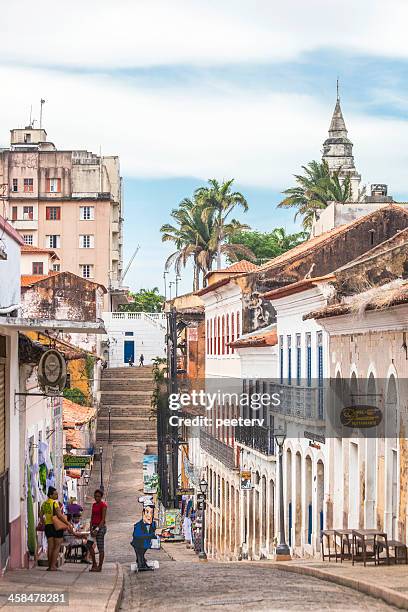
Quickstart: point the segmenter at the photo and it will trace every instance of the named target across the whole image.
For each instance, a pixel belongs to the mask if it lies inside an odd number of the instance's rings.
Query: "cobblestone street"
[[[139,574],[130,572],[130,563],[134,561],[134,554],[130,544],[133,523],[140,518],[140,506],[137,500],[142,488],[142,456],[145,444],[133,443],[129,445],[115,445],[113,451],[113,468],[108,495],[109,517],[106,548],[108,560],[117,561],[123,564],[125,575],[125,585],[121,609],[126,612],[143,610],[196,610],[207,608],[230,610],[388,610],[395,609],[382,602],[344,587],[313,578],[280,571],[270,563],[194,563],[182,561],[174,561],[163,551],[148,552],[147,559],[159,559],[160,569],[150,573]]]

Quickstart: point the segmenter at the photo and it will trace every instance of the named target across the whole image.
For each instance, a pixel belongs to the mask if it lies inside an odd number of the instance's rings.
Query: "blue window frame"
[[[301,384],[301,334],[296,334],[296,377],[297,383],[296,383],[299,387]]]
[[[312,346],[311,333],[307,333],[306,336],[306,366],[307,386],[311,387],[312,382]]]
[[[323,418],[323,356],[323,334],[320,330],[317,334],[317,362],[318,384],[318,412],[319,418]]]
[[[288,381],[288,385],[292,385],[292,339],[290,335],[288,335],[287,338],[287,346],[288,366],[288,375],[287,379]]]
[[[279,368],[280,378],[280,384],[283,384],[283,379],[284,375],[283,371],[284,365],[284,353],[283,340],[283,336],[282,334],[279,338],[279,354],[280,364]]]

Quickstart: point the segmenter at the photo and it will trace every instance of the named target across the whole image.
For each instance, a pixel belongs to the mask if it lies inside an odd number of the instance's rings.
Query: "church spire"
[[[336,87],[337,94],[336,99],[336,103],[330,126],[329,131],[329,136],[332,138],[339,138],[343,137],[347,138],[347,130],[341,108],[339,90],[339,78],[337,78]]]

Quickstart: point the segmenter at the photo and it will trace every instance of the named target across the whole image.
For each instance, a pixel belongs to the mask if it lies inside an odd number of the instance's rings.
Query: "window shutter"
[[[90,235],[90,248],[94,248],[94,235]]]
[[[51,211],[50,207],[46,207],[46,220],[50,220],[51,216],[50,209]]]
[[[48,177],[46,180],[46,192],[50,192],[51,190],[50,184],[50,180]]]
[[[58,207],[56,209],[56,220],[60,220],[61,218],[61,209],[62,208]]]
[[[13,206],[12,209],[12,219],[13,221],[17,220],[18,213],[18,209],[17,206]]]
[[[61,192],[61,178],[58,178],[57,181],[57,192]]]

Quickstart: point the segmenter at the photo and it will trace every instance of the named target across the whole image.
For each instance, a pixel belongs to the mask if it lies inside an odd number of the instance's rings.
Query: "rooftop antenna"
[[[40,103],[40,118],[39,125],[40,131],[42,128],[42,123],[43,105],[45,104],[46,100],[41,98]]]
[[[337,77],[336,87],[337,93],[337,101],[340,101],[339,88],[339,77]]]
[[[32,105],[30,105],[30,110],[29,125],[30,129],[32,126]]]

